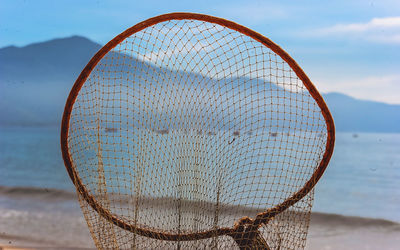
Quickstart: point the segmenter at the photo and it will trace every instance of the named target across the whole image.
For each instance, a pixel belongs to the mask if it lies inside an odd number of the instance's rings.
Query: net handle
[[[280,204],[257,215],[253,222],[246,231],[253,230],[253,234],[256,234],[259,227],[278,214],[284,211],[297,202],[309,193],[321,177],[325,170],[328,164],[333,152],[335,137],[335,132],[333,119],[329,110],[325,102],[308,77],[296,62],[281,48],[269,39],[258,33],[234,22],[224,19],[203,14],[189,13],[170,13],[151,18],[141,22],[123,32],[110,41],[96,53],[85,67],[75,82],[66,102],[62,119],[61,130],[61,147],[64,164],[71,179],[78,191],[86,201],[95,211],[118,227],[130,231],[139,235],[162,240],[197,240],[209,238],[214,236],[229,235],[235,233],[235,228],[219,228],[197,233],[183,234],[174,234],[155,231],[138,227],[133,224],[129,224],[117,217],[101,206],[89,192],[83,184],[72,164],[68,143],[69,123],[72,109],[79,92],[85,82],[94,68],[102,58],[122,41],[133,34],[158,23],[171,20],[179,20],[188,19],[208,22],[220,25],[239,32],[250,37],[266,46],[279,56],[290,66],[297,76],[303,83],[320,108],[326,123],[327,129],[327,142],[325,148],[325,152],[319,165],[311,177],[299,191]]]

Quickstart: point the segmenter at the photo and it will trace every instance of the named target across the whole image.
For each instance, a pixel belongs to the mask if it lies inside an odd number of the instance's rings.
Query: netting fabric
[[[328,135],[327,123],[320,106],[291,66],[278,54],[261,42],[231,27],[198,19],[171,19],[154,23],[122,38],[97,60],[77,90],[68,114],[67,149],[73,181],[77,187],[80,203],[96,246],[100,249],[201,249],[206,248],[239,249],[302,249],[305,245],[313,197],[313,188],[298,193],[310,180],[324,158]],[[278,207],[272,215],[259,215]]]

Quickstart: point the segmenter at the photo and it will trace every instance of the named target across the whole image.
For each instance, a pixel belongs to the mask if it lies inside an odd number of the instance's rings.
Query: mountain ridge
[[[66,98],[74,82],[81,71],[95,53],[100,49],[101,45],[81,36],[72,36],[64,38],[58,38],[19,47],[11,45],[0,49],[0,118],[0,125],[40,125],[59,124]],[[322,94],[333,116],[338,131],[365,132],[400,132],[400,105],[390,104],[367,100],[360,100],[338,92]]]

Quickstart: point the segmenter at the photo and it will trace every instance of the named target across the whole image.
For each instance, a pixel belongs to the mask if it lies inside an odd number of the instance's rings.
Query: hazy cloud
[[[360,99],[372,100],[377,101],[394,104],[400,104],[400,74],[392,74],[388,75],[378,75],[374,76],[354,77],[347,77],[344,79],[337,79],[327,78],[319,80],[317,79],[314,81],[317,82],[320,88],[323,92],[339,92],[347,94]]]
[[[325,36],[332,35],[341,37],[361,39],[373,42],[395,44],[400,44],[400,16],[392,17],[374,18],[367,22],[361,23],[338,24],[333,26],[319,29],[311,33],[318,36]]]
[[[336,25],[330,28],[325,29],[328,32],[358,32],[371,31],[376,29],[389,28],[400,28],[400,17],[386,17],[384,18],[374,18],[370,21],[366,23],[341,24]]]

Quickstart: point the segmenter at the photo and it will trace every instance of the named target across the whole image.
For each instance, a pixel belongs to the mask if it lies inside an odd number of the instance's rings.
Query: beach
[[[0,246],[4,249],[94,249],[95,247],[87,226],[82,214],[75,194],[60,190],[36,189],[28,189],[0,187]],[[312,215],[306,248],[307,250],[327,249],[397,249],[400,244],[400,224],[389,220],[366,218],[314,212]]]
[[[397,249],[400,244],[400,224],[384,220],[326,214],[315,213],[312,218],[307,242],[306,249],[310,250],[349,249],[367,249],[371,250],[388,249]],[[83,218],[74,218],[75,224],[73,227],[64,227],[64,223],[71,225],[70,221],[61,219],[56,217],[44,219],[41,215],[31,220],[31,226],[14,224],[14,228],[8,227],[6,234],[2,224],[1,228],[0,243],[1,249],[95,249],[95,247]],[[41,230],[37,232],[37,228],[46,228],[52,231]],[[32,232],[27,232],[26,226],[31,227]],[[5,223],[8,224],[13,224],[12,220]],[[24,231],[26,233],[18,233]]]

